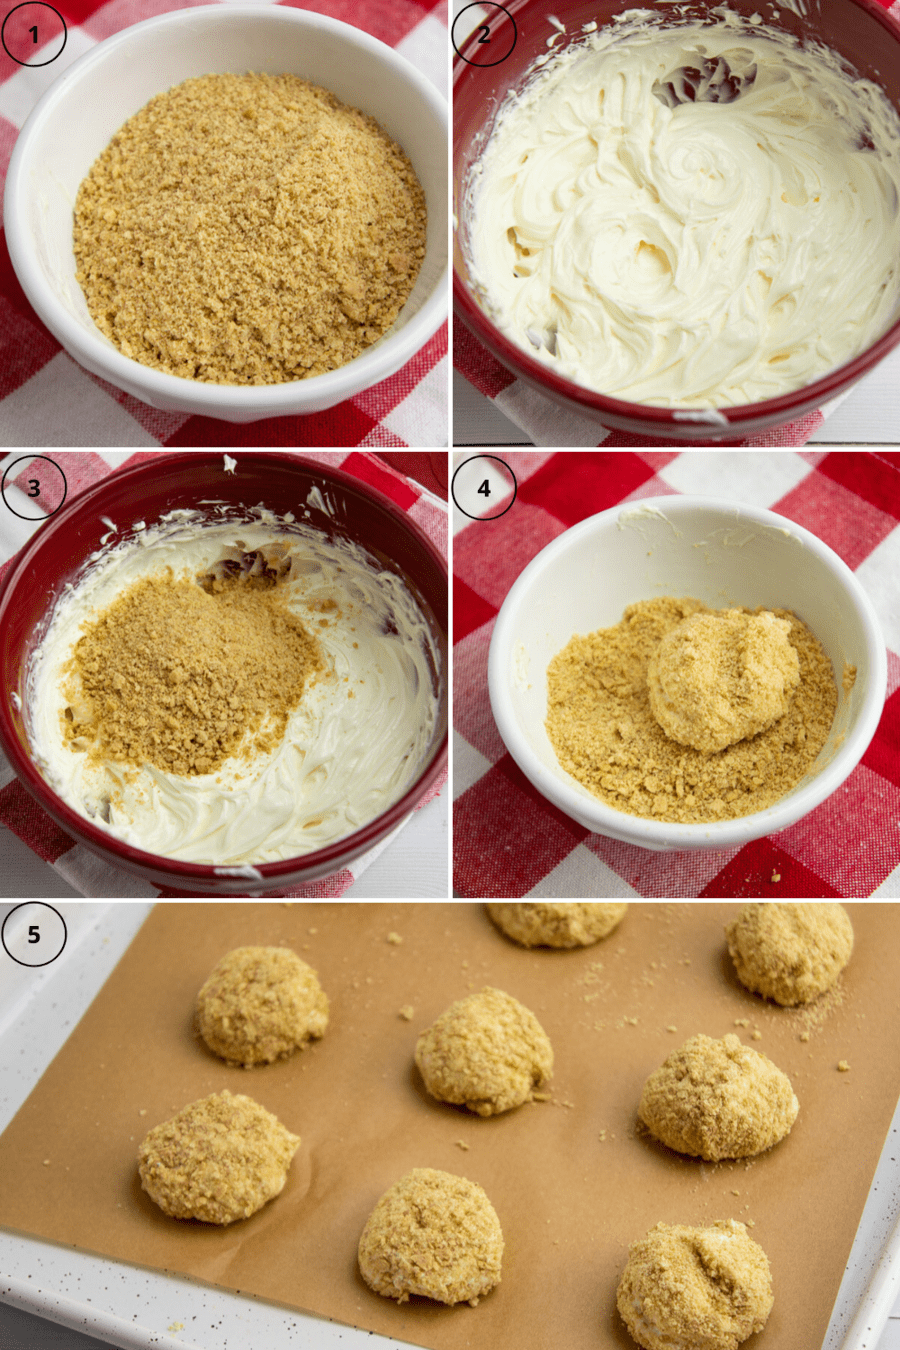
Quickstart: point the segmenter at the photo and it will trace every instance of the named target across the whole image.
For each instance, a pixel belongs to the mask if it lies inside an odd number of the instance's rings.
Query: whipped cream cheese
[[[357,545],[255,507],[252,519],[229,517],[229,507],[211,505],[207,512],[176,510],[92,555],[81,576],[60,597],[28,671],[25,686],[26,719],[37,768],[64,801],[99,828],[136,848],[176,859],[216,865],[224,875],[253,875],[253,865],[302,855],[342,838],[395,803],[416,777],[435,731],[440,660],[426,619],[402,578],[383,569]],[[196,576],[236,550],[249,552],[276,542],[288,544],[293,566],[280,588],[283,599],[319,642],[328,670],[306,690],[277,749],[249,761],[232,756],[216,773],[181,778],[149,764],[127,773],[125,764],[92,762],[86,751],[68,748],[62,733],[64,669],[87,622],[135,582],[170,567],[175,575]],[[337,602],[339,612],[314,608],[329,599]]]
[[[681,17],[676,5],[662,18],[648,10],[627,11],[601,30],[591,25],[563,50],[554,45],[534,63],[523,86],[506,97],[466,187],[470,270],[486,310],[505,335],[550,369],[589,388],[632,401],[671,407],[720,408],[762,400],[801,387],[867,349],[900,313],[900,119],[881,88],[848,69],[835,53],[812,41],[803,44],[757,15],[748,20],[721,6],[712,25]]]

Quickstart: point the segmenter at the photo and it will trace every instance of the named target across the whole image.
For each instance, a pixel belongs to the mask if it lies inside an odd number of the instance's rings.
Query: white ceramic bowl
[[[179,10],[136,24],[107,39],[77,61],[51,86],[28,118],[15,145],[6,180],[4,223],[12,262],[23,289],[41,319],[69,353],[88,370],[154,407],[242,422],[325,410],[395,373],[427,342],[447,316],[447,104],[428,79],[393,49],[354,27],[305,10],[277,6],[220,4]],[[356,359],[336,371],[294,382],[264,386],[229,386],[182,379],[144,366],[122,355],[95,325],[74,274],[73,207],[79,185],[115,133],[156,94],[196,75],[250,71],[297,74],[329,89],[343,101],[371,115],[405,150],[424,189],[428,212],[426,256],[410,297],[389,333]]]
[[[649,499],[613,508],[580,522],[548,545],[523,571],[504,600],[491,639],[488,675],[492,711],[502,738],[522,771],[550,802],[591,831],[650,849],[729,849],[788,827],[816,807],[840,786],[862,757],[878,726],[886,691],[886,653],[874,609],[851,571],[833,551],[809,531],[770,511],[712,499],[675,496]],[[603,804],[561,768],[545,731],[547,665],[576,633],[585,634],[618,623],[626,606],[637,601],[664,596],[692,596],[717,609],[731,605],[779,607],[793,611],[817,636],[831,660],[840,697],[834,724],[812,772],[773,807],[737,819],[707,824],[667,823],[626,814]],[[842,689],[844,662],[857,666],[856,680],[849,695]]]

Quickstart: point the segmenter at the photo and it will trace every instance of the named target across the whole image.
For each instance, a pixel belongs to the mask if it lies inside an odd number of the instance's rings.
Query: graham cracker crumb
[[[405,1005],[399,1009],[398,1014],[399,1017],[406,1021],[411,1021],[414,1016],[414,1009],[412,1005]]]
[[[148,763],[168,772],[187,777],[215,772],[231,754],[249,755],[274,749],[309,682],[325,668],[319,647],[265,576],[254,577],[255,560],[248,573],[232,577],[176,577],[171,568],[133,584],[84,628],[68,667],[65,693],[70,702],[61,719],[64,737],[71,748],[87,749],[93,758],[138,766]]]
[[[386,941],[392,945],[400,945],[404,942],[402,936],[397,933],[392,931],[393,932],[388,933]]]
[[[389,329],[409,295],[425,254],[426,207],[423,190],[405,153],[371,118],[297,75],[212,74],[192,79],[156,96],[122,127],[83,180],[76,199],[74,245],[79,281],[96,324],[126,356],[169,374],[210,383],[256,385],[286,382],[334,370],[358,355]]]
[[[842,1060],[838,1062],[838,1071],[843,1072],[850,1072],[850,1064],[846,1060]]]
[[[670,738],[654,716],[648,683],[650,663],[666,635],[691,616],[716,614],[696,599],[664,597],[629,605],[619,625],[584,636],[576,635],[548,666],[547,732],[562,767],[592,793],[616,809],[638,816],[677,822],[706,822],[740,817],[763,809],[783,797],[810,769],[824,743],[833,720],[838,698],[829,660],[817,639],[793,614],[783,610],[764,611],[789,624],[788,642],[798,660],[799,680],[783,714],[769,726],[712,754]]]

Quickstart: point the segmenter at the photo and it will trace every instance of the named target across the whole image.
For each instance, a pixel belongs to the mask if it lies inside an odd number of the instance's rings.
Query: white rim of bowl
[[[541,794],[569,817],[595,815],[595,832],[604,834],[607,826],[615,838],[630,832],[634,845],[673,850],[700,844],[712,850],[718,838],[722,850],[738,847],[750,840],[785,829],[820,805],[851,774],[871,740],[882,715],[887,683],[887,664],[885,647],[874,607],[850,568],[828,545],[805,528],[772,511],[718,498],[677,495],[641,499],[622,503],[578,522],[542,549],[516,579],[502,603],[490,641],[488,664],[488,684],[492,713],[505,746],[531,783],[541,782]],[[725,821],[693,823],[662,822],[616,810],[570,786],[541,760],[526,741],[506,697],[510,635],[515,612],[534,575],[604,518],[616,519],[621,512],[650,507],[677,516],[682,510],[704,508],[741,517],[748,523],[789,531],[842,579],[852,593],[863,624],[871,688],[860,717],[842,745],[841,750],[798,794],[795,790],[767,809]],[[566,775],[560,765],[556,773]]]
[[[33,256],[25,203],[24,163],[30,139],[63,100],[72,81],[80,80],[119,47],[135,40],[135,35],[166,26],[227,24],[243,19],[320,29],[346,39],[396,68],[397,74],[412,84],[447,131],[450,109],[436,87],[403,55],[365,31],[318,13],[279,6],[226,4],[172,11],[134,24],[103,40],[71,64],[41,97],[22,126],[9,163],[4,198],[4,225],[13,267],[32,307],[62,345],[105,369],[111,382],[144,383],[148,396],[172,402],[191,398],[210,405],[210,415],[215,416],[214,407],[237,411],[259,409],[261,416],[278,416],[281,403],[289,414],[301,389],[307,401],[326,399],[333,393],[343,393],[349,369],[354,372],[353,386],[369,387],[396,372],[398,346],[408,349],[400,364],[405,364],[435,333],[448,314],[448,261],[429,296],[398,332],[335,371],[281,384],[248,386],[208,383],[166,374],[127,357],[81,325],[55,300]]]

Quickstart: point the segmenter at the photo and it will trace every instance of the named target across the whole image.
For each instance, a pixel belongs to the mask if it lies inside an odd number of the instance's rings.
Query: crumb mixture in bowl
[[[246,759],[259,752],[273,749],[285,732],[289,715],[299,703],[309,681],[325,669],[318,642],[281,599],[259,585],[266,580],[263,553],[255,553],[203,577],[175,576],[171,568],[136,582],[84,627],[84,634],[75,645],[64,690],[71,701],[64,711],[64,737],[74,747],[83,747],[94,761],[112,760],[134,766],[146,763],[182,776],[215,772],[233,752]],[[289,576],[290,556],[282,545],[287,567],[281,578],[272,574],[271,585]]]
[[[549,664],[546,729],[561,766],[594,795],[617,810],[664,821],[698,823],[738,818],[774,805],[811,770],[827,738],[838,703],[832,665],[818,640],[796,616],[784,610],[711,610],[696,599],[665,597],[630,605],[619,625],[584,636],[576,635]]]
[[[258,385],[288,382],[338,369],[364,351],[390,328],[410,294],[425,254],[426,212],[424,192],[406,155],[372,118],[340,102],[333,94],[295,75],[210,74],[189,80],[155,97],[122,127],[81,184],[75,206],[74,248],[80,281],[93,321],[124,355],[165,373],[211,383]]]
[[[36,765],[54,791],[72,808],[133,848],[185,861],[238,867],[296,857],[333,843],[373,819],[404,796],[428,753],[436,725],[439,660],[425,615],[401,575],[383,568],[358,545],[256,507],[249,518],[228,519],[228,507],[214,507],[211,512],[174,510],[149,528],[140,521],[122,543],[99,550],[62,594],[26,672],[26,717]]]

